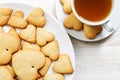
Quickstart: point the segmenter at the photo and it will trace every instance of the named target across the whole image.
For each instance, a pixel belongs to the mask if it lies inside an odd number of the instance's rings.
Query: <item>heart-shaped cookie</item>
[[[10,71],[7,67],[8,66],[0,66],[0,80],[14,80],[12,75]]]
[[[58,60],[58,61],[55,62],[53,66],[53,70],[58,73],[66,74],[70,74],[73,73],[73,69],[69,56],[66,54],[61,54]]]
[[[97,35],[98,34],[102,32],[102,26],[91,26],[84,24],[84,32],[85,36],[89,39],[94,39]]]
[[[23,18],[24,14],[22,11],[19,10],[17,11],[13,14],[13,17],[12,15],[7,24],[10,26],[17,28],[25,28],[27,25],[27,21]]]
[[[40,51],[36,50],[21,50],[17,52],[13,55],[12,60],[12,62],[13,68],[17,76],[20,80],[36,80],[38,77],[38,71],[37,70],[43,67],[45,63],[45,57]]]
[[[64,12],[68,14],[72,12],[71,1],[72,0],[60,0],[63,6],[63,8]]]
[[[54,40],[54,36],[53,33],[48,31],[43,28],[37,28],[37,32],[36,36],[37,40],[36,38],[37,42],[37,43],[39,46],[43,46],[48,42],[50,42]]]
[[[51,74],[47,75],[42,79],[47,80],[65,80],[64,76],[61,74],[56,74],[58,73],[54,74]]]
[[[42,77],[45,76],[45,75],[47,72],[52,62],[51,61],[47,56],[46,58],[46,62],[44,66],[39,70],[39,72]]]
[[[0,33],[0,64],[6,64],[10,62],[12,55],[12,53],[16,52],[19,48],[20,44],[20,39],[18,37],[11,35],[13,34],[7,33]],[[14,42],[15,42],[15,43],[14,44]]]
[[[64,26],[69,29],[73,28],[75,30],[81,30],[83,27],[81,22],[77,19],[73,13],[71,13],[64,21]]]
[[[35,8],[35,10],[34,8],[28,16],[27,19],[28,22],[38,27],[43,27],[45,25],[46,21],[45,17],[44,16],[44,11],[40,8]]]
[[[0,8],[0,26],[2,26],[6,25],[11,15],[13,10],[10,8]]]
[[[33,25],[29,24],[25,29],[21,29],[19,33],[20,38],[26,41],[34,43],[36,42],[35,36],[36,38],[36,27]]]
[[[57,60],[59,56],[59,49],[57,40],[55,40],[47,44],[43,47],[42,48],[41,50],[45,56],[47,56],[52,60]]]
[[[22,45],[22,50],[29,50],[27,49],[32,50],[36,50],[40,51],[40,47],[36,44],[31,44],[27,42],[23,42]]]

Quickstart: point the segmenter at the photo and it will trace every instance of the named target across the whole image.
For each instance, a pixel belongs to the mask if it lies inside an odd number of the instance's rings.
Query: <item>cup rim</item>
[[[73,12],[77,19],[82,22],[88,25],[95,26],[101,25],[104,24],[109,21],[112,17],[116,9],[117,5],[117,0],[112,0],[112,8],[107,17],[104,19],[100,21],[91,21],[87,20],[84,18],[78,15],[75,9],[74,2],[74,0],[71,0],[71,4]]]

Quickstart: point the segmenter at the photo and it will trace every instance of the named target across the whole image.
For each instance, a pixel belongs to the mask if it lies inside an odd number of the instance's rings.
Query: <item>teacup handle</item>
[[[114,26],[111,22],[110,24],[110,21],[109,21],[104,24],[103,25],[105,29],[109,32],[113,31],[114,30]]]

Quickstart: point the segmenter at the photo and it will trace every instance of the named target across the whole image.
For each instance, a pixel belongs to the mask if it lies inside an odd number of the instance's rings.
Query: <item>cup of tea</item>
[[[114,28],[114,26],[109,22],[113,15],[116,9],[117,5],[117,0],[71,0],[72,5],[72,9],[74,14],[78,19],[79,20],[84,23],[88,25],[94,26],[103,25],[104,25],[104,26],[107,30],[108,31],[112,31]]]

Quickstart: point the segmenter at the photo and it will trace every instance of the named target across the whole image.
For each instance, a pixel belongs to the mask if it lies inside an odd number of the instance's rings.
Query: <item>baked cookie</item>
[[[103,28],[102,28],[101,24],[100,26],[91,26],[84,24],[84,32],[85,36],[89,39],[94,39],[97,35],[97,34],[101,33]]]
[[[68,14],[70,14],[72,11],[71,4],[71,0],[60,0],[61,4],[62,2],[64,12]]]
[[[44,13],[43,9],[42,9],[38,7],[38,8],[33,9],[29,15],[28,14],[27,20],[28,22],[38,27],[43,27],[45,25],[46,21],[45,16],[44,18]]]
[[[0,8],[0,26],[2,26],[6,25],[13,11],[11,8]]]
[[[48,42],[50,42],[54,40],[54,34],[53,33],[48,31],[43,28],[37,28],[37,32],[36,37],[37,43],[39,46],[43,46]]]
[[[37,70],[43,67],[45,63],[45,56],[40,51],[34,50],[21,50],[19,51],[14,54],[13,54],[12,58],[12,62],[13,68],[17,76],[20,80],[36,80],[38,77],[38,71]]]
[[[69,29],[73,28],[75,30],[81,30],[83,27],[81,22],[77,19],[73,13],[72,13],[69,15],[68,16],[64,21],[64,26]]]
[[[42,79],[47,80],[65,80],[64,76],[61,74],[56,74],[58,73],[54,74],[51,74],[47,75]]]
[[[12,66],[8,65],[5,66],[9,69],[9,70],[12,76],[15,77],[15,73]]]
[[[41,50],[45,56],[47,56],[52,60],[57,60],[59,56],[59,48],[57,40],[55,40],[51,42],[42,47]]]
[[[17,28],[25,28],[27,25],[27,21],[23,18],[24,14],[22,11],[18,10],[13,14],[13,17],[12,15],[7,24],[10,26]]]
[[[14,80],[14,79],[11,73],[7,67],[5,66],[0,66],[0,80]]]
[[[36,50],[40,51],[40,47],[36,44],[31,44],[27,42],[23,42],[22,45],[22,50]]]
[[[20,44],[20,39],[18,37],[11,35],[13,34],[7,33],[0,33],[0,64],[6,64],[10,62],[12,55],[12,53],[16,52],[19,48]],[[15,42],[15,43],[14,44],[14,42]]]
[[[52,62],[51,61],[47,56],[46,58],[46,62],[44,66],[39,70],[39,72],[42,77],[45,76],[45,75],[47,72]]]
[[[29,24],[25,29],[21,29],[19,33],[20,38],[24,40],[29,42],[34,43],[36,42],[36,27],[33,25]]]
[[[70,74],[74,72],[70,59],[68,55],[66,54],[61,54],[58,60],[58,61],[55,62],[53,66],[53,70],[58,73],[65,74]]]

